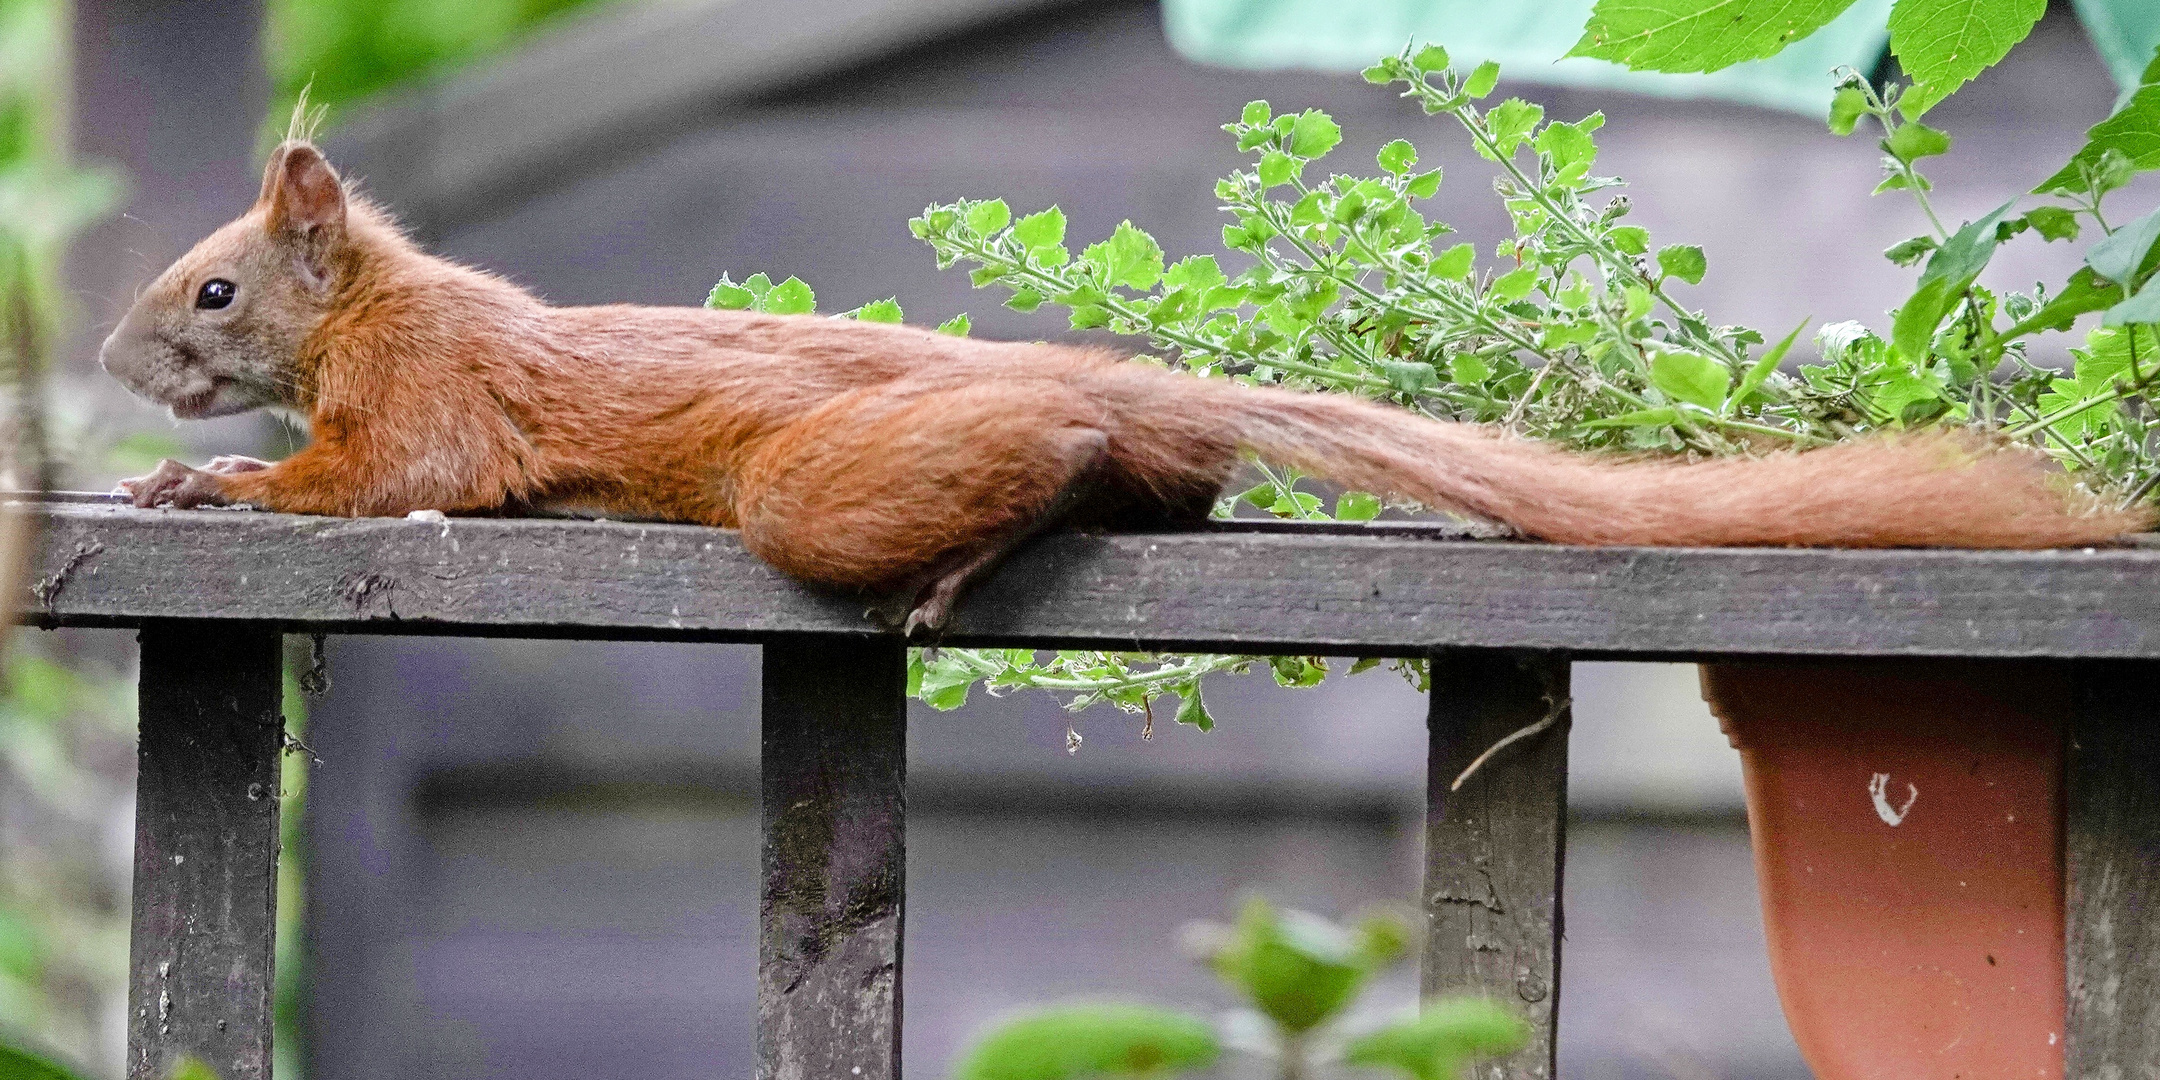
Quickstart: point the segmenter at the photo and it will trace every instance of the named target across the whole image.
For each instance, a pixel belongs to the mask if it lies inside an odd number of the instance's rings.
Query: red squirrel
[[[801,581],[900,597],[909,629],[942,626],[965,585],[1044,526],[1145,526],[1202,520],[1246,453],[1360,488],[1501,522],[1532,538],[1569,544],[2046,547],[2102,542],[2148,523],[2147,511],[2101,507],[2074,492],[2037,454],[1949,436],[1868,439],[1808,452],[1686,463],[1576,453],[1360,398],[1206,380],[1084,348],[960,338],[912,327],[821,317],[642,306],[554,307],[501,278],[426,254],[384,212],[350,190],[314,145],[292,138],[272,154],[256,204],[180,258],[142,293],[101,349],[101,364],[133,392],[190,419],[282,406],[310,417],[311,442],[277,464],[227,456],[197,470],[172,460],[121,486],[138,507],[236,504],[306,514],[506,513],[577,506],[608,516],[738,528],[748,550]]]

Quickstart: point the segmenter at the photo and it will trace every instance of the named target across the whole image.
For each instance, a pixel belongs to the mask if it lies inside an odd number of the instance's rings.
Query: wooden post
[[[897,639],[826,635],[789,635],[764,644],[762,746],[763,846],[757,1042],[760,1080],[896,1080],[900,1076],[902,931],[904,879],[905,645]]]
[[[130,962],[128,1080],[161,1080],[182,1057],[197,1057],[225,1080],[269,1080],[271,1070],[272,986],[279,831],[282,677],[281,635],[274,627],[256,623],[160,620],[146,622],[140,635],[139,754]]]
[[[2071,1080],[2110,1080],[2148,1075],[2160,1058],[2160,661],[2079,664],[2079,707],[2070,728],[2066,812],[2068,1009],[2065,1076]]]
[[[1526,1049],[1478,1076],[1550,1080],[1554,1075],[1562,922],[1561,895],[1566,794],[1569,664],[1563,656],[1518,650],[1456,649],[1433,657],[1429,713],[1430,744],[1424,900],[1427,928],[1421,983],[1424,995],[1469,993],[1489,997],[1520,1011],[1534,1031]],[[1506,746],[1486,760],[1458,791],[1449,787],[1476,758],[1502,740],[1549,717],[1550,727]]]

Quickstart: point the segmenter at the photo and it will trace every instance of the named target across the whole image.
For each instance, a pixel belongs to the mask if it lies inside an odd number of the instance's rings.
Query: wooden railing
[[[1433,660],[1423,978],[1427,991],[1483,991],[1519,1006],[1537,1032],[1509,1075],[1553,1075],[1566,757],[1565,722],[1498,755],[1457,792],[1447,786],[1472,756],[1564,703],[1570,660],[1879,657],[2024,658],[2074,665],[2080,697],[2069,759],[2069,1077],[2134,1076],[2160,1058],[2160,615],[2160,549],[2034,552],[1587,549],[1477,540],[1438,526],[1225,525],[1181,534],[1049,535],[1020,552],[964,602],[945,644],[1429,657]],[[183,1053],[207,1060],[228,1080],[268,1080],[278,805],[282,633],[362,633],[755,642],[763,646],[763,865],[757,1030],[760,1076],[772,1080],[881,1080],[899,1075],[905,802],[904,640],[866,620],[861,599],[806,591],[755,560],[730,532],[684,526],[502,519],[325,519],[236,511],[141,511],[88,497],[45,501],[43,546],[20,619],[35,626],[137,627],[141,642],[140,745],[128,1052],[130,1080],[151,1080]]]

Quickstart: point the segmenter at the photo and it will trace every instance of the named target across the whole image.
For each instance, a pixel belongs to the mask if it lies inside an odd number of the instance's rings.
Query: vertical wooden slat
[[[1425,995],[1467,993],[1491,997],[1516,1009],[1533,1025],[1530,1045],[1507,1060],[1482,1065],[1476,1076],[1550,1079],[1554,1074],[1562,925],[1561,888],[1566,794],[1569,665],[1563,657],[1526,651],[1465,649],[1444,651],[1433,658],[1429,717],[1430,742],[1424,904],[1428,924],[1421,985]],[[1449,787],[1469,764],[1497,742],[1552,715],[1552,727],[1507,746],[1484,762],[1459,791]]]
[[[905,648],[898,640],[802,635],[770,641],[763,648],[762,796],[763,818],[761,926],[757,1041],[760,1080],[895,1080],[900,1074],[901,963],[904,879]]]
[[[281,635],[262,624],[176,621],[148,622],[140,634],[139,764],[130,960],[128,1077],[132,1080],[160,1079],[182,1057],[199,1058],[225,1080],[268,1080],[271,1068],[272,982],[279,833],[282,672]]]
[[[2111,662],[2079,666],[2080,706],[2071,723],[2066,808],[2068,1020],[2065,1075],[2072,1080],[2124,1080],[2151,1075],[2160,1061],[2160,662]]]

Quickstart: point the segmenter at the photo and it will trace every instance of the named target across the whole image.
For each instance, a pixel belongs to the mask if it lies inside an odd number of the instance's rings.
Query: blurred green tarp
[[[1842,65],[1869,72],[1885,52],[1890,0],[1860,0],[1828,26],[1773,57],[1706,74],[1682,75],[1633,72],[1597,59],[1561,59],[1580,36],[1595,0],[1164,0],[1165,25],[1171,44],[1190,60],[1227,67],[1357,71],[1413,41],[1442,44],[1466,68],[1487,59],[1500,61],[1510,78],[1556,85],[1621,89],[1653,96],[1720,99],[1819,116],[1826,111],[1835,88],[1829,72]],[[2160,0],[2075,0],[2076,11],[2119,86],[2133,87],[2160,37]]]

